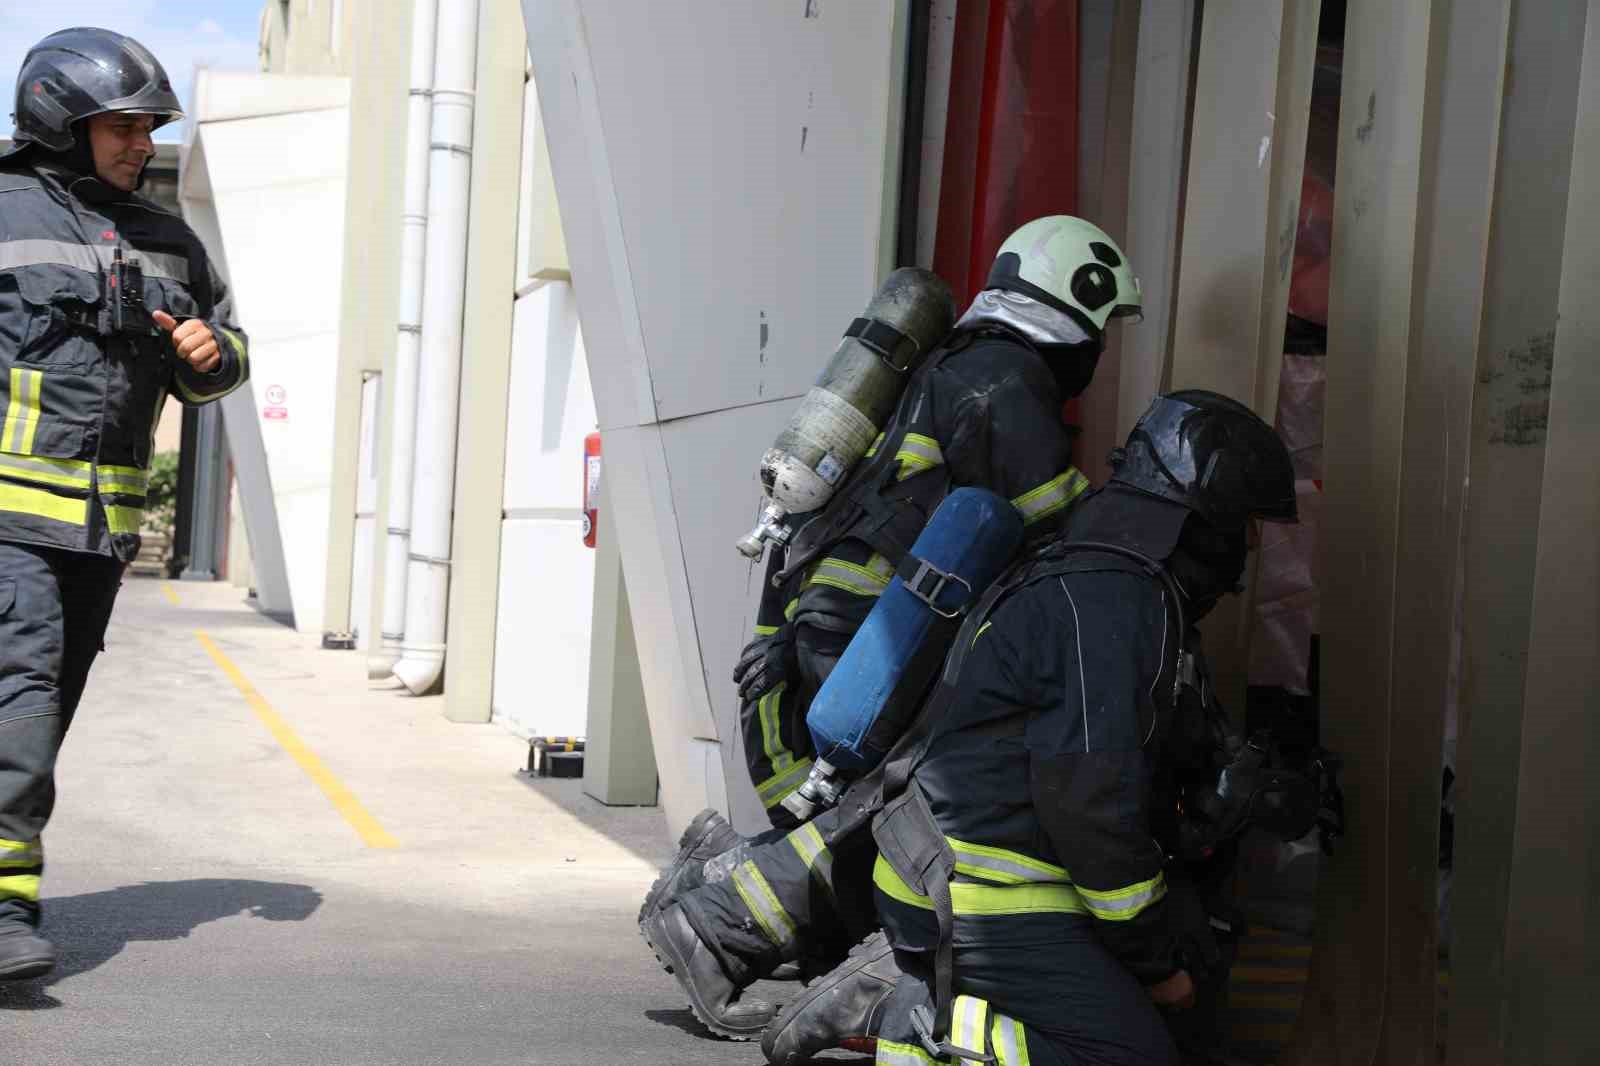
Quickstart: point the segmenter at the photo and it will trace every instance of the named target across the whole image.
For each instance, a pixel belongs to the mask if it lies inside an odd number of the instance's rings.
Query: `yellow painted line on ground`
[[[170,582],[163,581],[161,586],[163,594],[169,602],[174,605],[178,605],[179,601],[177,594]]]
[[[307,774],[370,848],[394,848],[399,844],[305,744],[234,664],[203,631],[195,630],[195,635],[208,654],[240,691],[256,716],[284,749]]]

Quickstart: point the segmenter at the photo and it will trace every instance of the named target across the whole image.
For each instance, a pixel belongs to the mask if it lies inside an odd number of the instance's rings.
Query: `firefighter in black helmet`
[[[247,380],[247,338],[233,321],[231,299],[194,232],[179,218],[136,194],[154,150],[151,132],[183,115],[161,63],[139,42],[104,29],[74,28],[51,34],[26,53],[16,84],[13,149],[0,159],[0,600],[0,980],[39,976],[54,967],[55,949],[37,933],[44,854],[41,834],[55,802],[53,767],[107,625],[124,566],[138,551],[155,424],[169,392],[186,404],[212,403]]]
[[[879,1062],[919,1062],[951,1054],[945,1044],[995,1055],[1001,1062],[1039,1061],[1167,1062],[1173,1051],[1154,1004],[1178,1011],[1224,969],[1205,917],[1199,918],[1189,883],[1168,869],[1167,855],[1183,841],[1169,784],[1179,766],[1203,766],[1214,790],[1217,769],[1204,736],[1191,752],[1192,719],[1215,721],[1191,624],[1238,582],[1254,520],[1295,518],[1294,485],[1288,453],[1271,428],[1242,406],[1213,393],[1185,392],[1157,399],[1115,457],[1112,482],[1075,507],[1062,534],[1028,556],[1001,581],[1001,598],[964,625],[928,715],[942,715],[903,792],[890,797],[864,846],[849,799],[778,841],[744,847],[707,865],[705,883],[657,915],[646,932],[690,994],[699,1015],[723,1022],[742,1017],[739,989],[792,954],[813,925],[855,920],[855,886],[829,872],[876,844],[869,909],[887,930],[805,991],[767,1031],[763,1047],[774,1062],[789,1064],[853,1037],[879,1039]],[[903,873],[892,859],[921,833],[920,855],[939,855],[949,868]],[[811,880],[755,874],[788,869],[797,855]],[[950,876],[949,915],[928,882]],[[925,799],[928,819],[906,818],[906,797]],[[877,831],[893,810],[900,812],[888,843]],[[1188,784],[1204,792],[1204,771]]]

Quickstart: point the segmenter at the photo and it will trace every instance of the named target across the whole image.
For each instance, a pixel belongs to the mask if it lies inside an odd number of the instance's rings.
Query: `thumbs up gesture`
[[[201,319],[188,319],[181,324],[165,311],[152,311],[152,319],[159,328],[168,333],[172,344],[178,356],[198,373],[208,373],[215,370],[221,363],[220,350],[212,331]]]

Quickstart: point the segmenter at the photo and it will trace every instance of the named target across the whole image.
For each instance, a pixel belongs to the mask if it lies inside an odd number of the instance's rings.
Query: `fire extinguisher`
[[[601,438],[599,432],[592,432],[586,435],[584,442],[584,469],[582,530],[584,545],[595,548],[601,472]]]

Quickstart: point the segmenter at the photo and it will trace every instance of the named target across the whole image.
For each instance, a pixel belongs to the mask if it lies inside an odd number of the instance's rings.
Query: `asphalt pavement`
[[[0,986],[0,1062],[55,1064],[350,1064],[760,1064],[759,1047],[713,1038],[688,1012],[686,999],[638,939],[634,918],[640,899],[672,848],[658,808],[606,808],[582,793],[578,781],[524,778],[526,744],[498,726],[446,722],[440,700],[368,691],[362,653],[330,650],[259,615],[229,586],[129,578],[60,764],[58,809],[46,835],[45,930],[61,950],[61,964],[51,977]],[[779,998],[794,986],[763,987]]]

